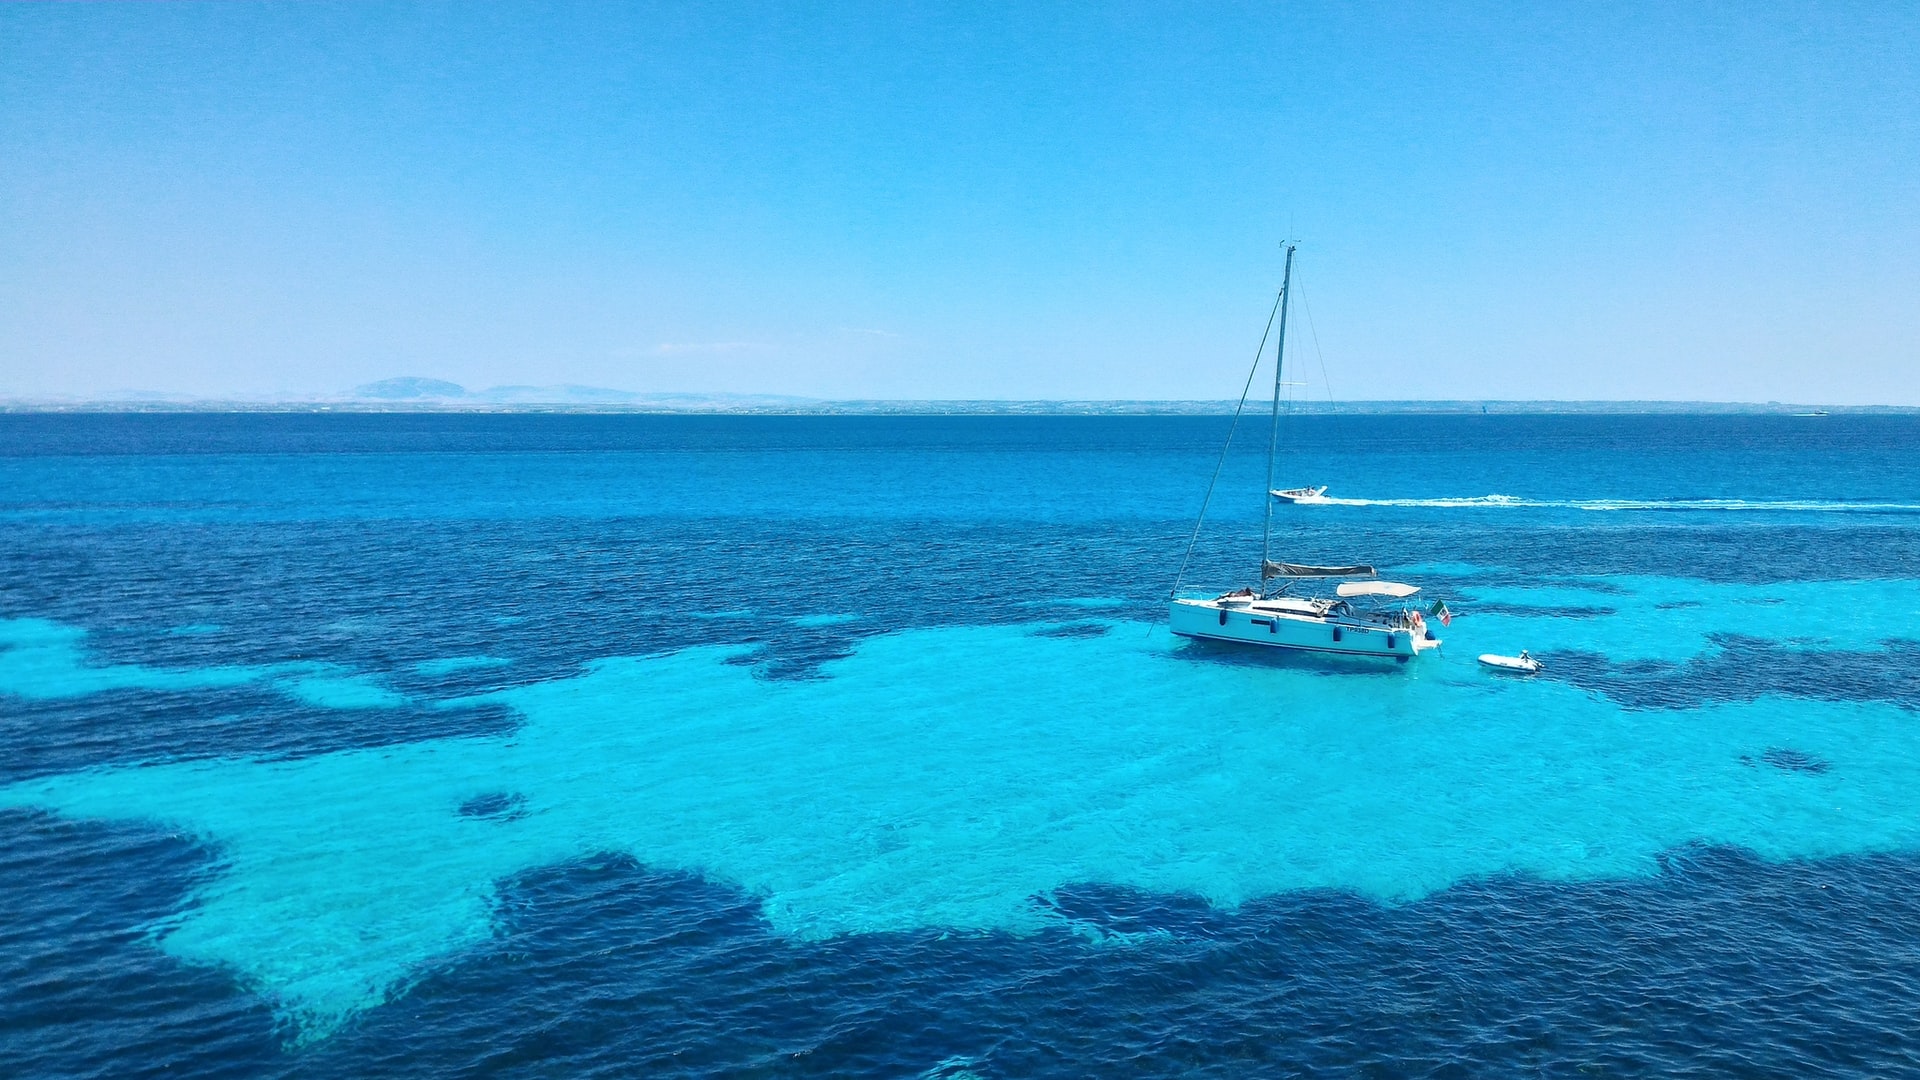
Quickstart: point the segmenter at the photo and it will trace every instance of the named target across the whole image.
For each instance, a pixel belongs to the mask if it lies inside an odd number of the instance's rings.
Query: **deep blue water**
[[[0,1043],[8,1075],[690,1074],[921,1075],[1899,1075],[1920,1065],[1920,419],[1905,417],[1332,417],[1291,422],[1286,483],[1326,483],[1347,504],[1286,510],[1279,533],[1297,561],[1370,560],[1456,609],[1443,655],[1406,672],[1247,657],[1177,644],[1156,627],[1226,425],[1225,418],[701,418],[570,416],[72,416],[0,415]],[[1231,457],[1186,582],[1205,590],[1242,585],[1257,560],[1260,454]],[[1528,647],[1550,666],[1529,683],[1481,674],[1472,655]]]

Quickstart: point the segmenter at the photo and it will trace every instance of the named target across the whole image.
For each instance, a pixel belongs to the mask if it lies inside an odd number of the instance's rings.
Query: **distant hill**
[[[820,404],[812,399],[788,396],[716,393],[646,393],[572,384],[497,386],[475,391],[446,380],[410,376],[391,378],[357,387],[337,400],[348,402],[410,403],[477,407],[492,406],[619,406],[647,410],[724,411],[814,406]]]
[[[398,377],[358,386],[348,394],[351,399],[385,401],[454,400],[469,398],[468,392],[461,385],[443,380],[415,377]]]

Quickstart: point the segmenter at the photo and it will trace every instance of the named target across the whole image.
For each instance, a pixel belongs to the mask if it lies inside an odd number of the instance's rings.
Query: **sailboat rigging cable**
[[[1195,548],[1209,504],[1243,412],[1267,342],[1284,298],[1284,290],[1276,299],[1258,347],[1225,441],[1208,486],[1184,557],[1169,596],[1177,595]]]
[[[1324,357],[1317,335],[1317,327],[1311,312],[1310,299],[1302,288],[1300,294],[1304,311],[1308,320],[1311,337],[1315,346],[1316,352],[1323,378],[1323,385],[1326,391],[1330,407],[1335,400],[1331,390],[1330,378],[1327,374]]]

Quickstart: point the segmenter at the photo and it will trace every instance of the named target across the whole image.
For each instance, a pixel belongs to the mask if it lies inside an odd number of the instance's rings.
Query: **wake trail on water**
[[[1920,504],[1885,502],[1857,502],[1838,500],[1757,500],[1732,498],[1718,499],[1535,499],[1499,494],[1470,497],[1404,498],[1379,499],[1323,497],[1298,500],[1297,505],[1457,509],[1501,508],[1572,509],[1590,511],[1716,511],[1762,513],[1849,513],[1920,514]]]

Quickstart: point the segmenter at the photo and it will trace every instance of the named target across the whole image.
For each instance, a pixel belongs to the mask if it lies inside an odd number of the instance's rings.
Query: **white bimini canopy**
[[[1337,595],[1344,597],[1379,596],[1402,598],[1412,595],[1420,591],[1419,587],[1397,582],[1374,581],[1340,583],[1336,588]]]

